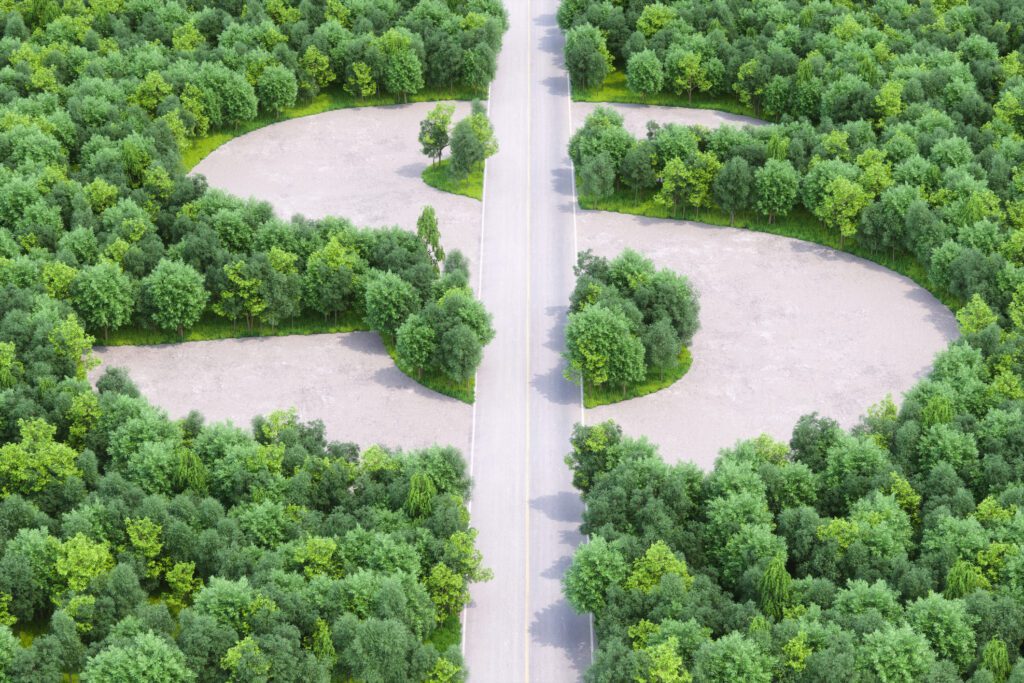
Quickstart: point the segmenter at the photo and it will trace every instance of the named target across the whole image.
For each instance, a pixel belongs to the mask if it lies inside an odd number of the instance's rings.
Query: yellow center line
[[[526,258],[526,316],[525,333],[526,371],[525,382],[526,386],[525,443],[525,504],[524,509],[525,541],[524,628],[524,681],[530,682],[530,641],[529,634],[530,612],[530,320],[531,298],[530,266],[531,242],[531,157],[532,144],[531,113],[532,15],[531,1],[527,0],[526,7],[527,35],[526,76]]]

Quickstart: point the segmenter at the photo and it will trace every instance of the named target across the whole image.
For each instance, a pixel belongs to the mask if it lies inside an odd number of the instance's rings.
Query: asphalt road
[[[566,151],[570,132],[568,85],[562,62],[562,38],[555,21],[556,0],[529,0],[507,3],[510,21],[490,99],[490,113],[501,149],[487,164],[481,240],[481,297],[493,316],[497,334],[479,370],[471,465],[474,479],[472,523],[479,531],[478,545],[494,575],[493,581],[473,586],[471,603],[464,620],[464,649],[471,682],[548,682],[577,681],[591,661],[590,619],[575,614],[561,595],[561,578],[579,541],[578,527],[582,506],[563,460],[573,424],[582,418],[579,388],[563,379],[561,354],[567,301],[572,288],[575,247],[573,181]]]

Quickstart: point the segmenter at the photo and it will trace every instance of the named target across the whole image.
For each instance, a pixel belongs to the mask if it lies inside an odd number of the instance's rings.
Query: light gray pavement
[[[420,122],[437,103],[418,103],[406,105],[342,109],[274,124],[227,142],[202,160],[192,172],[205,175],[210,185],[244,198],[252,197],[270,202],[278,215],[286,219],[297,213],[312,219],[339,215],[362,227],[399,226],[412,231],[424,204],[435,207],[445,249],[459,248],[475,264],[479,255],[480,201],[430,188],[420,178],[429,161],[421,152],[417,140]],[[469,102],[454,102],[456,122],[470,112]]]
[[[228,420],[246,428],[254,416],[294,407],[303,421],[323,420],[328,439],[353,442],[364,448],[375,443],[408,450],[437,444],[452,445],[468,453],[472,406],[431,391],[404,375],[387,355],[376,332],[234,339],[151,346],[96,347],[102,365],[91,372],[94,382],[107,365],[125,367],[144,395],[175,419],[197,409],[210,421]]]
[[[655,121],[661,125],[672,123],[683,125],[696,125],[711,129],[724,125],[742,126],[747,125],[759,126],[764,125],[764,121],[750,117],[714,110],[679,107],[634,104],[574,102],[572,106],[572,125],[573,131],[582,126],[587,116],[598,107],[611,107],[622,115],[626,129],[636,136],[646,135],[646,126],[649,121]]]
[[[815,410],[850,427],[869,405],[891,393],[896,402],[929,368],[934,355],[958,335],[955,318],[944,305],[907,278],[875,264],[813,244],[752,231],[583,210],[578,215],[580,247],[612,258],[626,248],[633,248],[653,259],[656,265],[686,274],[701,294],[701,327],[691,347],[694,361],[688,374],[670,387],[651,395],[586,411],[588,424],[614,418],[628,434],[648,436],[668,461],[687,460],[709,470],[719,450],[763,432],[787,442],[797,418]]]
[[[562,39],[554,17],[557,0],[507,3],[510,21],[490,99],[491,115],[502,150],[488,162],[485,193],[482,298],[495,317],[497,337],[487,351],[478,376],[475,433],[473,524],[479,531],[478,544],[495,579],[472,587],[473,601],[466,613],[464,648],[471,681],[493,682],[578,680],[591,661],[590,620],[575,614],[561,595],[561,578],[580,539],[578,525],[582,508],[562,460],[573,424],[581,419],[579,389],[562,378],[563,329],[575,255],[572,180],[566,150],[571,128],[566,76],[562,66]]]

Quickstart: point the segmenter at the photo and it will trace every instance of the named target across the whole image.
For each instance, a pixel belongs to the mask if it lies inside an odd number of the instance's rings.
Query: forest
[[[687,348],[699,327],[699,298],[688,279],[668,269],[657,270],[652,261],[632,250],[626,250],[610,261],[589,251],[579,253],[574,271],[578,281],[571,296],[566,333],[567,377],[583,385],[585,406],[590,407],[650,393],[673,383],[689,369],[691,358]]]
[[[1024,63],[1021,58],[1024,5],[989,1],[916,3],[901,2],[865,3],[731,2],[630,3],[622,6],[588,0],[563,0],[558,16],[567,32],[566,58],[575,83],[599,82],[601,77],[573,67],[573,52],[592,44],[573,35],[602,37],[593,48],[605,57],[580,59],[580,64],[638,71],[644,62],[663,75],[655,84],[684,93],[696,89],[745,106],[776,124],[738,129],[650,125],[646,137],[635,140],[612,112],[598,110],[574,138],[569,150],[579,175],[581,199],[589,206],[686,217],[731,225],[739,215],[743,224],[797,236],[810,223],[833,246],[857,249],[916,278],[948,302],[961,305],[977,293],[1002,314],[1013,301],[1024,302],[1024,175]]]
[[[408,453],[326,440],[322,423],[303,423],[289,410],[254,419],[251,429],[205,422],[197,413],[176,421],[148,403],[124,373],[107,370],[94,390],[87,379],[95,339],[143,337],[147,329],[174,341],[202,322],[244,334],[298,320],[320,320],[378,330],[407,374],[465,388],[492,333],[490,317],[468,287],[468,262],[457,250],[445,255],[434,211],[426,206],[418,225],[366,231],[341,218],[277,218],[268,204],[209,190],[203,177],[186,175],[181,156],[209,134],[262,120],[330,91],[361,99],[380,92],[398,100],[429,92],[482,92],[492,77],[507,18],[499,0],[330,1],[1,0],[0,13],[0,438],[0,677],[6,680],[193,681],[463,680],[458,614],[468,598],[468,582],[487,579],[468,519],[469,479],[460,453],[444,446]]]

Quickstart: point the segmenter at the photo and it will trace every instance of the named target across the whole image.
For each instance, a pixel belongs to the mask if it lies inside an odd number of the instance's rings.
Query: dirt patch
[[[600,106],[612,108],[623,116],[625,128],[637,137],[645,135],[647,122],[653,120],[661,124],[674,123],[682,125],[698,125],[713,129],[723,125],[741,126],[746,125],[764,125],[765,122],[754,118],[715,110],[619,103],[596,103],[574,102],[572,106],[572,119],[573,131],[582,126],[587,116],[596,108]]]
[[[479,253],[480,201],[430,188],[419,177],[430,161],[420,153],[418,142],[419,123],[437,103],[417,103],[408,105],[343,109],[277,123],[238,137],[218,148],[196,166],[193,172],[205,175],[210,185],[241,197],[251,197],[268,201],[282,218],[300,214],[313,219],[333,215],[347,218],[359,226],[374,227],[395,225],[414,231],[416,220],[425,204],[435,207],[445,250],[458,249],[471,259],[471,272],[475,274]],[[455,122],[470,113],[469,102],[456,102]]]
[[[91,373],[94,381],[106,365],[126,367],[144,395],[176,419],[198,409],[210,421],[230,420],[246,427],[254,416],[294,406],[303,421],[322,419],[329,439],[355,442],[364,447],[376,443],[411,449],[439,443],[452,445],[468,453],[472,407],[422,387],[397,369],[375,333],[356,333],[224,340],[141,347],[99,347],[95,350],[103,365]]]
[[[669,461],[689,460],[709,469],[719,449],[763,432],[787,441],[797,418],[815,410],[850,427],[869,405],[891,393],[896,400],[929,370],[933,356],[958,335],[955,319],[947,308],[911,280],[865,260],[805,242],[757,232],[583,210],[578,216],[579,246],[610,257],[629,247],[648,255],[657,264],[688,275],[701,294],[701,327],[692,344],[693,364],[687,375],[670,387],[652,395],[586,411],[588,424],[615,418],[629,434],[649,436]]]

